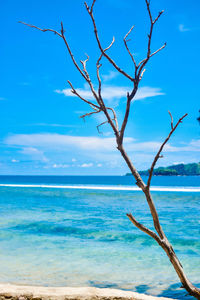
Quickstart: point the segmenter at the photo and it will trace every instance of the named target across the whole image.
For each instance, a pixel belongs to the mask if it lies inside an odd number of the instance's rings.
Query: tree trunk
[[[155,236],[151,235],[162,248],[166,253],[178,276],[181,282],[183,287],[187,290],[189,294],[193,296],[197,299],[200,300],[200,289],[196,288],[188,279],[184,272],[183,267],[175,253],[172,246],[168,240],[160,224],[160,223],[156,208],[153,201],[149,188],[149,187],[146,186],[138,172],[132,163],[130,159],[124,149],[122,144],[121,144],[117,141],[118,145],[117,149],[119,150],[121,154],[129,168],[133,176],[136,180],[136,183],[140,189],[144,192],[147,202],[148,203],[153,220],[155,229],[158,234],[158,237],[155,233]],[[131,220],[131,215],[128,215],[133,224],[136,226],[135,221],[134,223],[132,218]],[[142,230],[142,226],[140,223],[136,223],[139,224],[138,228]]]

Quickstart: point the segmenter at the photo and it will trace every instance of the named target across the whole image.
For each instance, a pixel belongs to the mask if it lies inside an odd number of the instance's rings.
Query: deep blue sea
[[[89,286],[117,288],[179,299],[192,299],[184,290],[180,289],[181,285],[163,250],[149,237],[133,226],[125,215],[130,211],[140,222],[152,228],[152,219],[142,193],[135,188],[135,181],[130,176],[0,176],[0,282],[6,282],[18,284],[53,286]],[[152,192],[162,225],[178,256],[190,280],[195,284],[200,285],[200,176],[182,177],[162,177],[153,177]]]

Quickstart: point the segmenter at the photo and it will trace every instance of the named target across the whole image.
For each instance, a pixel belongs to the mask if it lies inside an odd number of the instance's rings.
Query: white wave
[[[75,189],[94,190],[102,190],[131,191],[141,191],[141,189],[137,187],[125,186],[99,186],[79,185],[47,185],[43,184],[39,185],[29,184],[0,184],[0,187],[10,187],[37,188],[46,188],[65,189]],[[151,191],[171,192],[200,192],[200,187],[166,187],[152,186]]]

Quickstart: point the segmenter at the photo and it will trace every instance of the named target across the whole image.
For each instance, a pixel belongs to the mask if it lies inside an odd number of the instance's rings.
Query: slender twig
[[[83,69],[85,74],[88,79],[89,77],[89,75],[86,68],[86,64],[89,59],[89,57],[86,53],[85,55],[87,56],[87,59],[83,61],[82,60],[80,61],[83,66]]]
[[[37,29],[43,32],[52,32],[62,38],[62,33],[61,35],[58,31],[51,29],[43,29],[38,27],[34,25],[25,23],[25,22],[20,21],[17,23],[20,23],[29,27]]]
[[[116,113],[113,108],[107,107],[106,108],[101,94],[101,87],[102,85],[100,75],[100,68],[102,65],[100,62],[103,56],[102,52],[97,61],[96,66],[97,77],[99,85],[98,90],[99,101],[100,101],[102,105],[102,109],[107,118],[108,122],[109,122],[113,128],[114,123],[112,126],[112,120],[107,112],[108,109],[112,111],[115,123],[115,127],[114,131],[117,136],[118,134],[118,122]],[[104,53],[105,52],[111,48],[115,40],[113,36],[113,39],[109,46],[108,47],[104,49]]]
[[[100,110],[96,111],[98,110],[88,113],[85,114],[80,116],[80,118],[84,118],[90,116],[94,114],[96,114],[102,111]]]
[[[172,118],[171,121],[171,130],[168,136],[162,144],[159,149],[159,150],[156,155],[154,159],[149,172],[149,176],[146,188],[149,190],[151,182],[151,181],[153,174],[154,168],[157,162],[160,157],[161,152],[162,152],[165,145],[169,140],[171,136],[174,132],[180,123],[182,123],[182,120],[188,115],[187,113],[181,117],[178,121],[174,127],[173,124],[173,119],[170,112],[171,119]]]
[[[98,133],[101,133],[103,132],[100,132],[99,127],[107,123],[109,123],[108,119],[107,121],[105,121],[98,125],[97,126]],[[114,120],[114,119],[113,118],[113,120]]]
[[[119,131],[119,127],[116,113],[114,109],[110,107],[106,107],[106,109],[111,110],[113,114],[113,119],[115,122],[117,131]]]
[[[72,91],[72,93],[76,95],[78,97],[83,101],[93,107],[93,108],[100,109],[100,107],[90,101],[87,100],[81,96],[73,86],[71,82],[69,80],[67,81],[71,87]]]
[[[173,131],[174,126],[173,125],[173,117],[170,111],[167,112],[169,113],[171,120],[171,128]]]
[[[154,232],[142,224],[138,222],[132,214],[127,214],[127,216],[134,225],[142,231],[146,233],[146,234],[150,236],[159,243],[161,243],[161,240],[159,236]]]
[[[43,29],[36,26],[19,21],[19,23],[21,23],[29,27],[34,28],[40,31],[45,32],[52,32],[62,38],[66,46],[70,56],[72,60],[72,61],[79,72],[83,77],[87,82],[87,78],[86,77],[78,65],[76,61],[69,45],[66,39],[64,33],[63,24],[61,21],[61,35],[58,31],[51,29]]]
[[[134,64],[135,68],[136,72],[137,70],[137,65],[133,55],[130,51],[127,43],[129,40],[127,40],[127,38],[132,31],[134,27],[133,25],[131,28],[125,36],[123,40],[124,40],[124,43],[127,50]]]
[[[164,11],[159,12],[158,16],[153,20],[153,19],[150,8],[150,2],[151,1],[145,0],[149,17],[150,21],[150,30],[148,35],[148,39],[147,54],[146,58],[141,61],[138,65],[137,67],[139,68],[138,73],[138,77],[140,78],[144,68],[147,63],[151,57],[158,53],[159,52],[166,47],[166,43],[157,50],[155,52],[151,53],[151,45],[153,30],[155,24],[161,16],[162,15]]]

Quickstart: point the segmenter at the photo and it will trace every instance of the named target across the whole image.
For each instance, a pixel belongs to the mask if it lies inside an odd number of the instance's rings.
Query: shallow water
[[[148,294],[170,297],[178,299],[193,299],[180,289],[180,284],[176,275],[169,263],[165,254],[152,239],[141,232],[132,225],[126,216],[126,212],[132,212],[139,221],[152,228],[152,221],[142,193],[136,191],[92,190],[28,187],[10,187],[0,186],[0,282],[7,282],[21,284],[31,284],[49,286],[83,286],[112,287],[136,291]],[[199,270],[200,260],[200,193],[168,192],[157,192],[153,194],[163,228],[173,245],[190,279],[196,284],[200,283],[200,274]]]

